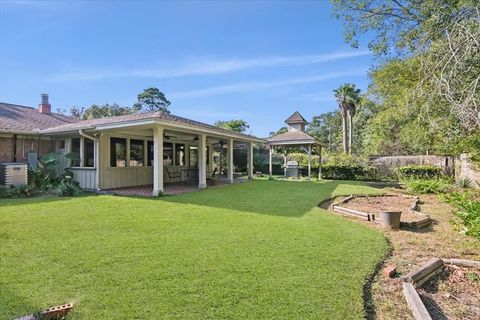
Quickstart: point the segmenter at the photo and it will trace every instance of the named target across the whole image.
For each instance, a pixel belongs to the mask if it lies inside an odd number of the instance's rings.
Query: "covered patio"
[[[321,173],[322,145],[319,140],[309,135],[305,131],[305,127],[308,123],[298,111],[294,112],[285,122],[288,126],[288,131],[286,132],[275,135],[267,139],[269,150],[269,176],[272,177],[272,157],[276,150],[282,149],[283,157],[284,161],[283,165],[284,171],[284,175],[287,176],[287,160],[288,150],[293,148],[300,149],[306,152],[308,156],[307,171],[308,180],[311,180],[312,172],[312,154],[315,153],[319,155],[319,169],[318,178],[321,179]]]
[[[64,154],[73,153],[78,155],[79,160],[74,162],[66,160],[65,166],[71,166],[75,178],[82,188],[95,191],[145,195],[176,194],[219,184],[230,184],[235,182],[233,157],[235,149],[242,148],[247,151],[247,179],[253,179],[253,143],[267,143],[262,139],[212,126],[207,124],[160,112],[152,112],[82,121],[46,130],[42,133],[54,136],[57,142],[56,151]]]

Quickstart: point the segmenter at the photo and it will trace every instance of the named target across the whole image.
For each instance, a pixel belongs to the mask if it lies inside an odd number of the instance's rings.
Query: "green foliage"
[[[242,133],[244,133],[249,127],[248,123],[246,121],[239,119],[240,120],[236,120],[222,121],[221,120],[214,123],[214,126],[232,131]]]
[[[460,177],[456,179],[455,183],[457,186],[458,187],[462,189],[467,189],[473,186],[473,182],[470,178],[466,177]]]
[[[38,164],[39,164],[37,169],[30,172],[30,179],[29,184],[34,190],[47,191],[53,190],[57,195],[64,196],[69,196],[81,193],[81,190],[78,182],[74,181],[74,175],[70,168],[65,168],[62,173],[58,171],[58,167],[61,155],[52,152],[44,155],[39,159]],[[71,161],[78,160],[78,155],[73,153],[69,153],[64,156]]]
[[[480,200],[477,193],[469,192],[453,192],[444,196],[445,201],[453,206],[457,209],[456,213],[462,220],[466,228],[466,233],[479,239],[480,239]]]
[[[168,107],[169,107],[171,103],[166,97],[164,93],[157,88],[152,87],[150,88],[144,89],[144,91],[137,96],[137,101],[134,105],[133,110],[136,112],[144,111],[151,112],[157,112],[157,111],[169,113]]]
[[[95,119],[114,116],[118,116],[135,113],[136,112],[133,108],[121,106],[115,103],[111,104],[98,105],[94,104],[87,108],[79,107],[75,106],[70,108],[70,114],[75,117],[84,120]]]
[[[358,165],[326,164],[322,166],[322,179],[349,180],[355,180],[361,178],[364,174],[364,170],[363,166]]]
[[[55,190],[56,194],[60,196],[70,196],[77,195],[81,193],[81,190],[78,182],[74,180],[74,176],[72,171],[67,168],[59,178]]]
[[[406,187],[409,192],[416,194],[444,193],[451,186],[451,182],[447,179],[410,179],[402,181],[402,182]]]
[[[32,186],[26,185],[15,186],[0,186],[0,199],[12,198],[16,198],[31,197],[34,193],[34,189]]]
[[[443,175],[442,168],[436,166],[430,165],[407,165],[409,166],[404,166],[396,168],[397,176],[399,180],[422,179],[435,179],[439,178]]]

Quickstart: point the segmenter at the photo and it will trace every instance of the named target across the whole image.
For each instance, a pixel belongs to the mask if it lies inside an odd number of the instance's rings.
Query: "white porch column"
[[[273,150],[273,146],[270,146],[269,155],[269,176],[271,179],[272,175],[272,160]]]
[[[234,141],[233,139],[229,139],[228,145],[227,168],[228,173],[227,177],[228,183],[233,183],[233,170],[234,172],[233,159]]]
[[[310,182],[311,178],[311,167],[312,151],[312,145],[309,145],[308,148],[308,179]]]
[[[160,127],[156,127],[153,129],[154,147],[153,172],[153,195],[156,196],[163,194],[164,190],[163,175],[164,168],[163,163],[163,133],[164,129]]]
[[[95,171],[95,188],[96,190],[100,190],[100,157],[99,159],[100,151],[100,138],[94,140],[94,165],[96,170]]]
[[[84,167],[85,163],[84,165],[85,158],[84,160],[84,138],[82,135],[80,138],[80,142],[79,159],[80,157],[79,167]]]
[[[253,180],[253,173],[254,175],[253,168],[253,144],[254,143],[250,142],[248,144],[248,153],[247,157],[248,161],[248,178],[249,180]]]
[[[284,154],[284,177],[288,176],[287,175],[287,153],[285,149]]]
[[[199,134],[198,152],[198,156],[199,182],[199,188],[205,188],[207,187],[206,178],[206,156],[207,158],[206,151],[206,135],[204,134]]]

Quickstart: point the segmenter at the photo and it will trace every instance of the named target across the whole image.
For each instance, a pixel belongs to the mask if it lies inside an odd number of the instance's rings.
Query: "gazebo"
[[[305,127],[308,123],[298,111],[294,112],[285,122],[288,126],[288,132],[277,134],[267,139],[269,150],[269,176],[272,177],[272,158],[275,148],[282,147],[286,148],[291,147],[301,147],[308,155],[308,180],[311,180],[311,172],[312,152],[316,150],[319,157],[319,179],[321,179],[321,151],[322,145],[319,140],[309,135],[305,131]],[[287,153],[284,151],[284,167],[287,167]]]

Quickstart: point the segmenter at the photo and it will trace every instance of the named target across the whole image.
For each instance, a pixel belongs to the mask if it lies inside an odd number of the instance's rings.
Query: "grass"
[[[0,203],[0,319],[8,319],[54,305],[74,301],[78,304],[69,319],[197,319],[206,318],[243,319],[276,318],[359,319],[364,318],[362,288],[366,278],[386,253],[387,243],[381,233],[318,208],[319,202],[334,195],[366,192],[371,193],[377,190],[355,182],[311,182],[255,181],[250,183],[214,188],[183,195],[153,199],[129,197],[99,196],[7,200]]]

